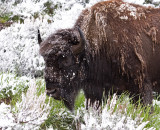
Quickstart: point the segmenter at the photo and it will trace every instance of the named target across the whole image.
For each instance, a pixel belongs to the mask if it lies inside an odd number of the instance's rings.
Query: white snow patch
[[[160,107],[160,101],[156,100],[153,100],[153,105],[159,105]]]
[[[153,3],[159,3],[160,1],[160,0],[152,0]]]
[[[128,16],[120,16],[119,18],[123,20],[128,20]]]
[[[7,105],[3,103],[1,103],[0,106],[0,128],[3,128],[4,129],[8,127],[12,127],[13,126],[13,122],[14,120],[13,116],[11,112],[11,106],[9,105]]]
[[[145,3],[145,0],[124,0],[122,1],[132,3],[136,4],[148,7],[148,6],[153,7],[155,7],[155,5],[152,5],[155,4],[159,4],[160,0],[152,0],[151,2],[154,4],[143,4]],[[159,7],[159,6],[158,5],[158,7]]]
[[[122,1],[132,3],[136,4],[143,5],[143,2],[144,4],[145,0],[124,0]]]
[[[133,6],[127,3],[123,4],[122,3],[118,9],[118,14],[119,12],[123,12],[128,11],[130,12],[130,16],[131,16],[136,19],[137,19],[138,14],[139,15],[141,15],[137,13],[137,8],[136,8]],[[128,18],[124,16],[120,16],[120,19],[126,19],[124,20],[128,19]],[[121,14],[122,13],[120,13],[120,14]]]

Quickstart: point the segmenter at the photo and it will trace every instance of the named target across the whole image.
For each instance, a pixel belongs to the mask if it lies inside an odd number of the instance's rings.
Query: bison
[[[42,41],[41,38],[40,33],[38,33],[38,41],[40,45],[40,53],[43,57],[45,62],[45,67],[44,74],[46,85],[46,94],[58,100],[63,100],[65,105],[68,109],[73,110],[75,98],[80,90],[83,90],[88,104],[88,100],[92,104],[96,101],[102,102],[103,96],[107,97],[109,91],[115,92],[119,94],[125,91],[130,92],[130,95],[134,96],[135,101],[141,98],[144,105],[152,104],[152,91],[160,92],[160,32],[160,8],[146,7],[134,4],[124,2],[120,0],[111,0],[109,1],[99,2],[91,7],[82,11],[73,28],[65,29],[61,29],[50,35],[46,40]]]

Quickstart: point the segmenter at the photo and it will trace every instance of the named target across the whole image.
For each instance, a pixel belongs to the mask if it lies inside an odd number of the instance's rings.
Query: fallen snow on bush
[[[37,87],[34,80],[33,82],[31,79],[30,83],[29,88],[26,94],[22,94],[22,101],[16,103],[16,106],[12,107],[3,103],[0,106],[0,129],[16,129],[14,130],[21,129],[27,130],[32,129],[38,129],[42,123],[46,120],[49,114],[51,107],[48,102],[48,104],[45,103],[46,99],[46,95],[47,94],[43,93],[39,96],[37,96]]]
[[[130,116],[128,116],[127,112],[126,107],[129,103],[129,101],[128,100],[124,101],[126,103],[118,104],[116,111],[115,112],[115,107],[117,103],[117,99],[118,99],[116,94],[114,94],[112,99],[109,98],[107,102],[107,105],[103,108],[102,112],[98,112],[95,110],[91,108],[90,109],[87,113],[87,110],[84,114],[84,122],[85,123],[81,124],[81,129],[84,130],[92,130],[90,129],[97,130],[104,130],[102,129],[111,130],[140,130],[145,129],[144,127],[149,123],[141,121],[144,119],[139,116],[138,116],[133,120],[134,119]],[[150,128],[150,130],[154,130],[154,128]]]
[[[25,76],[21,77],[17,77],[16,75],[8,73],[0,73],[0,92],[4,89],[8,89],[8,91],[12,91],[12,93],[13,95],[19,91],[19,89],[23,89],[27,88],[28,84],[29,86],[29,80],[31,79]],[[17,86],[22,86],[22,88],[19,87],[18,89]]]

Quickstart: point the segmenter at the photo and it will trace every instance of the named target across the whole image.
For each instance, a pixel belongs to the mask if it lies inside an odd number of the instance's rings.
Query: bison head
[[[69,29],[59,30],[55,33],[51,35],[44,41],[41,40],[41,36],[38,30],[38,41],[40,45],[40,53],[43,57],[45,62],[45,76],[44,74],[46,85],[46,94],[58,100],[63,100],[65,105],[71,110],[73,109],[74,105],[74,101],[77,94],[80,89],[80,85],[84,80],[86,76],[84,64],[85,58],[85,54],[84,56],[85,50],[85,39],[82,32],[79,28],[74,28],[76,29]]]

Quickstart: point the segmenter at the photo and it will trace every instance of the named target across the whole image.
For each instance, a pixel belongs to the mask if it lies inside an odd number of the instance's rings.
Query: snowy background
[[[43,58],[39,54],[39,47],[37,39],[37,30],[40,29],[41,33],[42,39],[44,39],[56,30],[62,28],[71,28],[75,22],[82,10],[102,0],[91,0],[87,3],[83,0],[17,0],[0,0],[0,15],[8,14],[12,19],[16,16],[18,16],[18,21],[13,23],[8,27],[6,27],[0,31],[0,92],[6,93],[8,97],[15,95],[20,92],[24,92],[27,89],[26,95],[22,93],[22,98],[21,101],[17,102],[14,109],[12,105],[1,102],[0,107],[0,129],[35,129],[39,128],[40,124],[44,122],[48,115],[51,108],[48,104],[45,104],[46,97],[44,93],[39,96],[35,96],[37,86],[34,77],[38,77],[43,76],[43,72],[44,64]],[[105,107],[107,108],[103,110],[101,115],[95,115],[91,111],[91,113],[84,112],[84,124],[81,124],[81,128],[87,130],[92,128],[97,129],[117,129],[139,130],[143,129],[148,122],[142,122],[143,119],[139,117],[133,121],[131,117],[126,116],[126,110],[123,115],[118,112],[112,114],[113,110],[107,111],[108,106]],[[147,6],[155,6],[150,4],[144,4],[144,0],[123,0],[125,1],[142,5]],[[115,94],[111,101],[110,108],[114,107],[117,98]],[[159,0],[153,0],[152,3],[159,3]],[[47,9],[49,6],[52,10],[53,8],[52,13]],[[75,117],[75,119],[79,117],[78,111]],[[102,117],[100,119],[96,118],[96,116]],[[43,78],[41,82],[44,83]],[[22,87],[17,87],[17,85]]]

